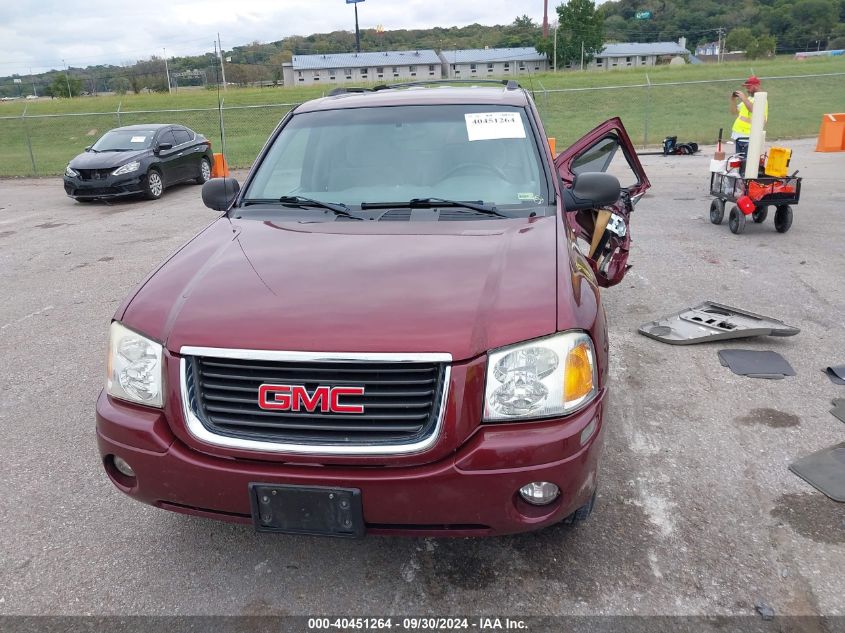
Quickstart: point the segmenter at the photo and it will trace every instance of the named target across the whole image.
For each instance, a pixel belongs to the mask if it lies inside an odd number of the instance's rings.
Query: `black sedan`
[[[73,158],[67,166],[64,177],[64,185],[67,195],[79,201],[86,201],[141,194],[150,200],[159,198],[166,187],[180,182],[191,181],[201,184],[210,179],[213,157],[210,141],[200,134],[183,126],[168,124],[148,124],[119,127],[106,133],[83,153]]]

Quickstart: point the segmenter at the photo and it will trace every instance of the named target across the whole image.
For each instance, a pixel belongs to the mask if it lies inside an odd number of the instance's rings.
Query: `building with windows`
[[[703,57],[718,56],[721,51],[721,44],[720,40],[715,42],[709,42],[697,45],[695,51],[695,55],[698,57]]]
[[[411,81],[431,79],[440,79],[442,75],[442,61],[434,50],[417,50],[413,51],[397,51],[350,53],[314,55],[294,55],[291,62],[282,65],[284,85],[311,85],[323,83],[337,84],[350,83],[379,83],[398,80]]]
[[[686,47],[686,39],[682,37],[678,42],[630,43],[621,43],[607,44],[585,67],[590,70],[609,70],[635,67],[652,66],[674,63],[684,63],[689,61],[690,52]],[[580,64],[570,64],[566,68],[578,68]]]
[[[522,48],[497,48],[442,50],[439,54],[447,70],[447,76],[451,79],[466,79],[493,78],[537,72],[542,72],[548,70],[548,61],[545,55],[540,53],[532,46]]]

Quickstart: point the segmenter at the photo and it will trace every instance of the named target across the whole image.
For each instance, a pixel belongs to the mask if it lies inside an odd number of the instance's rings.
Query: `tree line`
[[[747,0],[741,3],[723,3],[717,0],[611,0],[597,7],[592,0],[569,0],[555,7],[557,30],[557,67],[591,60],[607,42],[635,42],[674,41],[684,36],[691,51],[698,45],[723,36],[726,50],[743,50],[751,58],[786,52],[845,47],[845,0]],[[446,50],[472,48],[533,46],[553,58],[555,37],[543,38],[540,25],[524,14],[507,25],[487,26],[476,24],[460,27],[437,27],[429,29],[361,30],[361,51],[433,49]],[[32,93],[31,86],[41,95],[63,97],[107,91],[119,93],[168,90],[164,59],[156,56],[121,66],[105,65],[56,70],[34,76],[0,78],[0,96],[21,96]],[[291,61],[293,55],[336,53],[354,51],[354,34],[345,30],[301,36],[292,36],[270,43],[251,42],[224,52],[226,81],[235,84],[282,83],[282,64]],[[212,51],[201,55],[168,58],[172,86],[217,85],[223,79],[219,64]]]
[[[570,0],[556,7],[557,21],[557,67],[578,64],[582,57],[588,62],[609,42],[641,42],[676,41],[683,36],[691,53],[700,44],[721,41],[724,51],[744,51],[748,58],[766,57],[781,52],[845,48],[845,0],[747,0],[741,3],[726,3],[715,0],[611,0],[597,7],[591,0]],[[554,30],[548,38],[539,38],[537,48],[552,59],[555,51]]]

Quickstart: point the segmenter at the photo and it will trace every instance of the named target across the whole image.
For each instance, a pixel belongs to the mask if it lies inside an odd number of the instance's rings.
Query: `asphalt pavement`
[[[845,615],[845,506],[830,500],[788,471],[789,462],[845,439],[845,426],[828,412],[831,399],[845,395],[821,370],[845,361],[845,154],[816,154],[807,140],[788,143],[795,150],[792,165],[806,180],[791,232],[776,234],[771,219],[739,236],[709,222],[708,167],[712,147],[697,156],[642,158],[654,186],[633,214],[631,269],[623,283],[603,293],[609,317],[612,362],[608,432],[596,508],[589,522],[573,528],[558,526],[534,534],[492,539],[368,538],[358,541],[257,534],[251,528],[174,514],[136,503],[115,490],[100,466],[94,436],[94,402],[103,383],[108,323],[118,303],[154,266],[216,216],[201,204],[198,186],[177,186],[158,201],[80,204],[65,197],[60,179],[0,180],[0,614],[521,614],[595,614],[752,615],[762,601],[780,615]],[[802,329],[798,336],[683,347],[665,345],[637,334],[638,325],[707,299],[772,316]],[[719,364],[716,351],[725,347],[778,351],[790,361],[798,376],[775,381],[738,377]]]

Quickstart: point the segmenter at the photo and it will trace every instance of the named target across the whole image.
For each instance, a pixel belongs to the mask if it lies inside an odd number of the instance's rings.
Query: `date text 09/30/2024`
[[[400,618],[386,617],[369,618],[365,617],[336,618],[325,617],[321,618],[308,618],[307,632],[339,630],[374,631],[382,630],[421,631],[471,630],[482,632],[503,630],[528,631],[527,621],[517,618],[481,617],[470,618],[460,617],[404,617]]]

